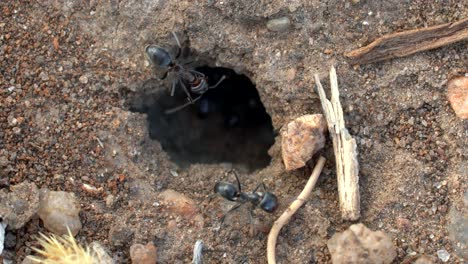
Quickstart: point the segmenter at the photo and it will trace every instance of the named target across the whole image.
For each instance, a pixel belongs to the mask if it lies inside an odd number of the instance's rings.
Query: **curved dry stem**
[[[280,217],[276,220],[268,236],[267,251],[268,264],[276,264],[276,255],[275,250],[276,246],[277,238],[281,229],[291,218],[294,214],[305,202],[309,197],[311,192],[314,187],[321,172],[324,166],[326,160],[324,157],[320,157],[316,164],[312,173],[306,185],[303,190],[299,195]]]

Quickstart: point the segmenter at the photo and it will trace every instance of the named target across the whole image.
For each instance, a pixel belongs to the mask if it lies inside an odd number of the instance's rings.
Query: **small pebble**
[[[461,76],[463,77],[452,78],[448,83],[447,96],[451,106],[455,113],[459,118],[466,119],[468,118],[468,77]]]
[[[343,232],[334,234],[332,238],[328,241],[327,245],[331,255],[332,261],[334,264],[349,263],[375,263],[390,264],[397,255],[396,250],[390,238],[384,233],[380,231],[373,231],[369,229],[361,223],[352,225],[346,230]]]
[[[18,120],[12,116],[8,116],[7,120],[10,127],[11,126],[15,126],[18,122]]]
[[[15,133],[14,134],[18,135],[21,134],[21,128],[17,127],[15,127],[11,130]]]
[[[200,212],[196,202],[183,194],[169,189],[160,193],[158,197],[162,206],[165,206],[167,210],[175,216],[180,216],[184,218],[188,221],[193,221],[197,227],[203,227],[203,217]]]
[[[440,260],[444,262],[447,262],[450,258],[450,254],[444,249],[442,249],[437,251],[437,255]]]
[[[34,183],[23,182],[19,184],[11,187],[11,192],[7,193],[5,189],[0,189],[0,217],[3,223],[8,225],[9,229],[18,229],[24,226],[31,218],[31,217],[37,213],[39,206],[39,191]]]
[[[39,78],[43,81],[47,81],[49,80],[49,76],[46,74],[48,73],[42,72],[39,74]]]
[[[325,141],[326,120],[321,114],[316,114],[314,115],[305,115],[298,118],[286,125],[281,132],[282,140],[281,144],[283,161],[287,170],[292,170],[300,168],[304,166],[308,160],[312,158],[313,154],[324,147]]]
[[[434,262],[431,257],[426,256],[424,255],[420,256],[413,264],[434,264]]]
[[[287,17],[283,17],[275,19],[270,19],[267,23],[267,28],[272,31],[284,31],[288,29],[290,27],[291,23],[289,18]]]
[[[333,50],[329,48],[328,48],[324,50],[324,54],[327,54],[328,55],[333,53]]]
[[[88,82],[88,77],[85,75],[81,75],[83,76],[79,77],[79,81],[83,84],[87,84]]]
[[[110,208],[114,205],[115,201],[115,196],[110,194],[110,195],[107,196],[105,202],[106,202],[106,206],[109,208]]]
[[[14,248],[17,242],[16,236],[13,233],[9,232],[5,235],[4,247],[7,248],[11,249]]]
[[[50,191],[46,189],[42,189],[40,193],[40,203],[38,215],[44,223],[45,228],[58,235],[64,235],[68,234],[67,226],[72,234],[72,235],[76,235],[82,227],[82,225],[79,216],[80,206],[74,194],[61,191]]]
[[[135,244],[130,247],[130,256],[133,264],[155,264],[157,259],[157,249],[151,242],[146,245],[139,244]]]
[[[84,183],[83,182],[81,189],[86,192],[91,194],[95,194],[99,193],[100,190],[97,188],[91,185]]]

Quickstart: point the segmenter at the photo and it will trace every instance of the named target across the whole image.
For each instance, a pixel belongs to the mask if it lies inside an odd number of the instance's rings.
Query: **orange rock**
[[[293,170],[305,166],[306,162],[311,159],[314,154],[319,150],[324,147],[325,141],[325,137],[324,133],[326,129],[326,122],[324,118],[321,114],[316,114],[312,115],[305,115],[300,117],[289,123],[286,127],[282,129],[282,157],[287,170]]]
[[[447,96],[452,108],[457,116],[464,119],[468,118],[468,77],[460,76],[462,77],[457,77],[450,80],[448,84]]]
[[[167,223],[167,228],[168,230],[172,230],[177,228],[177,222],[174,220],[169,220]]]
[[[54,37],[53,40],[53,45],[55,50],[58,50],[59,48],[59,41],[57,37]]]
[[[415,264],[434,264],[435,262],[433,258],[428,256],[423,255],[421,256],[414,262],[412,263]]]
[[[195,222],[196,226],[201,227],[203,226],[203,218],[199,211],[198,207],[195,201],[180,193],[170,189],[166,190],[159,194],[159,198],[162,206],[166,206],[169,212],[176,216],[180,216],[186,220]]]
[[[328,48],[324,50],[324,53],[328,55],[333,53],[333,50]]]
[[[130,248],[130,253],[131,259],[133,264],[156,264],[157,260],[157,249],[154,245],[153,243],[149,242],[147,245],[137,244],[132,245]]]

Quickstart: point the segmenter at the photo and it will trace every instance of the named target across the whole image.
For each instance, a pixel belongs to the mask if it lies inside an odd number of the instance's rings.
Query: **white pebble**
[[[80,206],[74,194],[61,191],[50,191],[43,189],[40,196],[40,203],[38,215],[42,220],[46,229],[56,234],[61,235],[69,234],[67,228],[69,228],[72,234],[76,235],[82,227],[79,216]]]
[[[88,82],[88,77],[86,75],[82,75],[79,79],[79,81],[83,84],[87,84]]]
[[[442,250],[438,250],[437,253],[438,256],[441,261],[446,262],[450,259],[450,254],[444,249],[440,249]]]
[[[289,18],[287,17],[280,17],[282,18],[272,19],[267,22],[267,28],[272,31],[282,31],[286,30],[290,27],[291,23]]]

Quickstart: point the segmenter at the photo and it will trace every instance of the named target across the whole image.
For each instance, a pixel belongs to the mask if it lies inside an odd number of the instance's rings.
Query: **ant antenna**
[[[261,187],[262,187],[264,192],[266,192],[267,191],[264,183],[263,182],[259,184],[258,184],[254,190],[252,191],[255,192]]]
[[[239,192],[241,192],[241,187],[240,180],[239,180],[237,172],[233,169],[232,169],[227,173],[231,173],[234,174],[235,177],[237,182]]]
[[[226,77],[224,74],[215,85],[209,87],[208,89],[212,89],[217,87],[222,81],[226,79]]]

